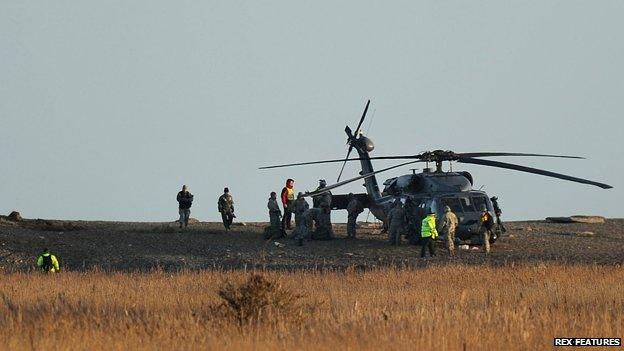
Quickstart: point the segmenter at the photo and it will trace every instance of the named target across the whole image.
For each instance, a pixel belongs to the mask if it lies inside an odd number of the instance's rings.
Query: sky
[[[176,194],[185,183],[195,195],[192,216],[206,222],[219,220],[216,201],[226,185],[234,197],[238,221],[268,221],[266,202],[270,191],[280,192],[286,178],[294,178],[296,191],[315,190],[319,178],[335,181],[341,165],[336,164],[261,171],[263,165],[345,157],[345,126],[356,127],[367,99],[373,100],[363,130],[377,145],[372,155],[413,154],[428,150],[529,152],[585,156],[586,160],[518,158],[498,159],[612,184],[610,190],[523,173],[480,166],[455,164],[453,168],[472,172],[476,187],[499,197],[504,218],[517,220],[579,214],[624,217],[622,204],[624,84],[624,1],[209,1],[84,1],[0,1],[0,214],[18,210],[25,218],[138,221],[168,221],[177,218]],[[409,166],[378,175],[379,181],[410,172]],[[358,164],[349,164],[342,179],[358,175]],[[362,192],[361,182],[355,182],[341,190]],[[381,161],[373,163],[378,170],[393,164]],[[336,213],[334,220],[347,218],[343,213]]]

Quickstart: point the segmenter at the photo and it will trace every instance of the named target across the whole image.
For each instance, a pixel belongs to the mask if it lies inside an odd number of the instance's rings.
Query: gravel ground
[[[459,257],[451,259],[443,248],[442,243],[438,243],[438,256],[424,260],[419,258],[419,247],[406,244],[395,248],[388,244],[386,234],[379,234],[379,229],[364,225],[358,230],[358,239],[345,239],[345,224],[334,224],[337,239],[329,241],[311,241],[298,248],[291,239],[263,241],[262,234],[265,223],[236,224],[230,232],[226,232],[220,223],[195,223],[181,231],[172,223],[98,222],[43,220],[26,220],[16,223],[0,220],[0,271],[32,271],[35,257],[43,247],[47,247],[60,258],[65,270],[85,270],[97,268],[108,271],[133,271],[159,268],[170,271],[185,269],[230,269],[235,268],[298,269],[343,269],[351,267],[362,269],[386,266],[403,266],[416,267],[449,264],[484,264],[501,265],[548,262],[572,264],[597,264],[620,265],[624,262],[624,219],[608,219],[604,224],[558,224],[539,221],[507,222],[508,232],[492,246],[492,253],[487,256],[478,248],[460,251]]]

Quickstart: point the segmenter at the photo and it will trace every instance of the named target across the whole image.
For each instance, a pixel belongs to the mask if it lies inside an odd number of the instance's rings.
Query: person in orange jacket
[[[295,199],[294,180],[292,179],[287,179],[286,186],[282,189],[281,194],[281,199],[284,211],[284,214],[282,220],[281,227],[283,230],[287,229],[291,229],[292,207],[294,203]]]

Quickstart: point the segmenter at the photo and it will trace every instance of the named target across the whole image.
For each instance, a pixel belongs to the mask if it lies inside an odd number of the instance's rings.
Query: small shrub
[[[219,289],[218,294],[225,302],[220,307],[241,326],[255,322],[261,322],[266,321],[272,317],[288,317],[292,315],[297,315],[296,310],[300,307],[297,302],[302,298],[302,295],[298,294],[287,288],[283,287],[278,283],[267,279],[263,275],[252,274],[246,282],[239,284],[234,284],[228,281]]]

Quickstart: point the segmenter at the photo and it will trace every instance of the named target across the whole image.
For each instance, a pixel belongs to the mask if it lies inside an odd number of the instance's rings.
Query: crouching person
[[[37,261],[36,263],[38,268],[42,271],[46,273],[55,273],[60,271],[59,263],[57,257],[49,252],[47,248],[44,248],[40,255],[37,257]]]
[[[320,210],[317,208],[307,209],[301,216],[293,233],[293,238],[296,242],[298,246],[302,246],[305,239],[306,240],[311,240],[311,234],[314,222],[318,220],[320,214]]]

